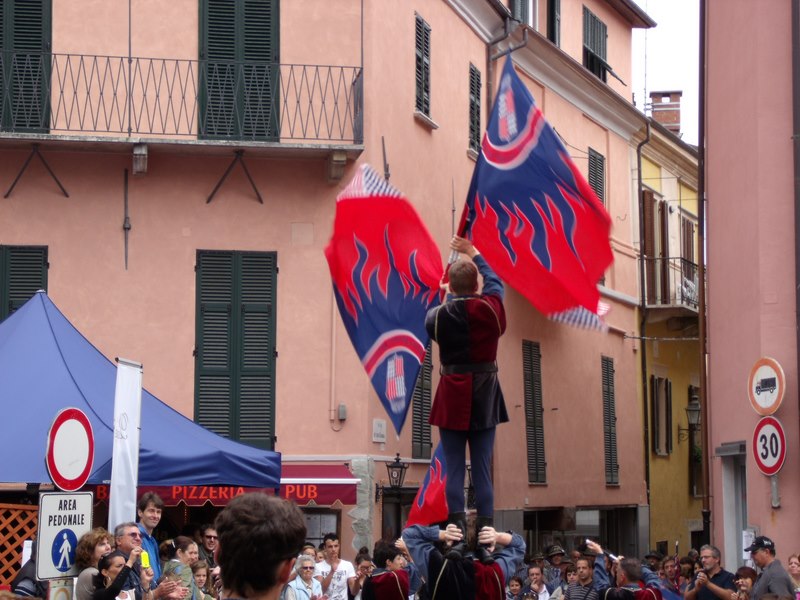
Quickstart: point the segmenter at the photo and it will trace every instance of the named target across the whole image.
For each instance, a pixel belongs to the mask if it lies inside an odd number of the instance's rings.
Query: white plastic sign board
[[[93,492],[62,493],[58,492],[40,492],[38,533],[37,540],[36,571],[38,579],[60,579],[77,576],[78,571],[75,565],[75,557],[78,541],[82,535],[90,531],[92,527]]]

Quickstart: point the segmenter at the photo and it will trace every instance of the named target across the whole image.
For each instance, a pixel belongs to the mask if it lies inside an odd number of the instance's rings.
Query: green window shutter
[[[523,339],[523,364],[527,451],[528,467],[528,479],[530,483],[546,483],[546,469],[544,435],[543,404],[540,344]]]
[[[666,405],[665,409],[666,417],[664,427],[665,425],[666,453],[670,455],[673,451],[673,438],[672,431],[673,427],[672,416],[672,403],[671,382],[668,378],[665,382],[665,401]]]
[[[415,68],[416,92],[416,101],[415,106],[416,110],[430,117],[430,49],[431,27],[418,15],[416,15],[415,28],[415,51],[416,55]]]
[[[198,251],[197,282],[197,337],[195,392],[195,421],[220,434],[258,447],[272,448],[274,439],[275,357],[276,253]]]
[[[595,150],[590,147],[588,150],[588,182],[597,196],[599,200],[605,204],[605,157]]]
[[[0,322],[30,299],[38,290],[47,290],[48,250],[47,246],[0,246]]]
[[[51,0],[3,0],[0,6],[2,22],[0,29],[0,49],[2,53],[2,88],[2,114],[0,118],[0,127],[4,130],[27,132],[47,132],[49,127],[51,20]]]
[[[547,29],[547,38],[556,45],[560,47],[560,0],[548,0],[547,17],[548,24]]]
[[[660,449],[659,444],[659,421],[658,398],[658,380],[654,375],[650,375],[650,388],[651,434],[651,440],[652,452],[655,454],[659,454]]]
[[[242,253],[238,256],[241,297],[241,315],[238,323],[240,343],[239,378],[239,440],[263,448],[272,448],[275,425],[274,401],[275,395],[275,314],[276,284],[276,253]]]
[[[231,352],[232,336],[232,310],[234,298],[234,256],[232,252],[198,252],[197,277],[195,384],[195,421],[220,435],[236,439],[235,432],[233,397],[233,369]]]
[[[604,452],[606,485],[619,485],[619,471],[617,447],[615,403],[614,376],[613,359],[602,355],[601,359],[602,381],[603,417],[604,437]]]
[[[430,459],[432,442],[431,437],[431,427],[428,421],[431,408],[432,369],[431,345],[429,341],[426,352],[414,390],[412,402],[412,458],[419,459]]]
[[[606,81],[608,68],[607,59],[607,26],[595,15],[590,10],[584,6],[583,9],[583,65],[590,71],[603,81]]]
[[[512,17],[522,23],[527,25],[530,23],[529,4],[528,0],[512,0]]]
[[[259,139],[273,139],[277,137],[278,127],[279,32],[278,0],[245,0],[239,3],[228,0],[200,0],[200,136],[208,138]]]
[[[481,141],[481,73],[474,65],[470,64],[469,75],[469,148],[479,153]]]

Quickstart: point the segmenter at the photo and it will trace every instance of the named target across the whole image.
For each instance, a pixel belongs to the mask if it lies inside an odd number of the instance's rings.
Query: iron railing
[[[0,53],[0,132],[64,133],[280,142],[361,143],[363,139],[363,81],[360,67],[347,66],[284,64],[262,62],[229,62],[152,58],[63,54]]]
[[[644,257],[645,265],[645,279],[646,305],[651,306],[684,306],[696,311],[698,307],[699,297],[698,268],[697,264],[682,257],[672,257],[662,258]]]

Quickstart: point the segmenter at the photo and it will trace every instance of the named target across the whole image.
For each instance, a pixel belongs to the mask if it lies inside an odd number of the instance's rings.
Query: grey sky
[[[657,23],[657,27],[647,30],[635,29],[633,36],[633,78],[632,89],[637,107],[644,111],[644,104],[649,102],[649,94],[653,91],[681,90],[683,94],[681,101],[681,126],[682,140],[696,145],[698,137],[698,106],[699,0],[636,0],[640,7],[646,11]]]

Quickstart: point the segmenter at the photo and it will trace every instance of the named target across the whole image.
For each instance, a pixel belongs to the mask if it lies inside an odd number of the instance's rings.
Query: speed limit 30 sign
[[[786,439],[782,425],[776,418],[768,416],[761,419],[755,427],[752,444],[753,455],[757,466],[764,475],[771,476],[777,474],[783,466],[786,456]]]

